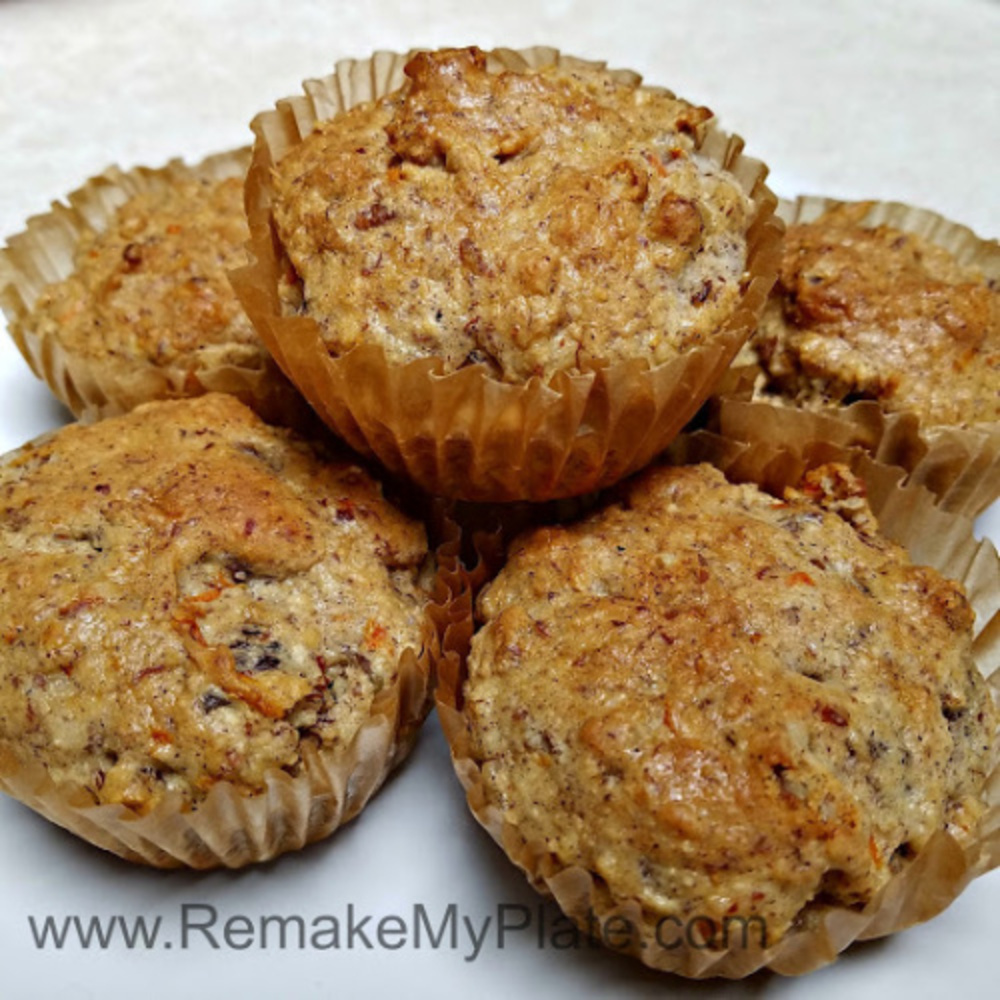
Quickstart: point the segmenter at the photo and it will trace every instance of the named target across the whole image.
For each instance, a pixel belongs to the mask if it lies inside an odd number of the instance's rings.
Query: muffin
[[[986,806],[984,784],[992,769],[996,716],[985,680],[973,659],[973,614],[960,585],[910,561],[903,549],[881,536],[859,480],[845,465],[819,465],[779,499],[751,483],[736,486],[710,465],[647,471],[602,510],[573,525],[538,529],[515,542],[507,563],[477,599],[479,627],[458,685],[442,684],[443,720],[475,814],[538,888],[551,892],[579,927],[654,966],[693,975],[745,975],[767,962],[799,972],[829,960],[867,925],[893,883],[943,849],[972,850]],[[803,935],[824,933],[829,912],[865,919],[823,958],[814,943],[803,967]]]
[[[359,65],[307,86],[310,99],[257,117],[254,165],[248,178],[248,205],[258,265],[236,284],[261,335],[285,370],[336,431],[431,491],[473,500],[545,499],[588,491],[644,463],[668,442],[750,330],[773,264],[772,198],[762,184],[763,168],[739,156],[740,145],[710,128],[711,111],[641,84],[637,75],[562,57],[550,50],[485,53],[473,47],[420,53],[371,73],[386,84],[341,94],[341,82],[365,78]]]
[[[805,198],[781,208],[789,223],[779,277],[757,331],[738,360],[744,388],[725,392],[783,408],[777,413],[731,406],[722,432],[753,440],[768,433],[794,442],[797,436],[825,436],[866,447],[884,461],[900,464],[941,497],[948,507],[975,515],[1000,493],[1000,472],[997,467],[1000,431],[1000,247],[935,214],[899,204]]]
[[[425,529],[390,505],[368,473],[321,447],[264,424],[232,396],[212,394],[191,400],[145,404],[127,415],[88,426],[72,425],[8,458],[0,469],[0,638],[0,774],[4,789],[75,832],[124,856],[158,865],[233,866],[264,859],[326,835],[356,813],[409,748],[427,707],[428,661],[433,635],[429,620]]]
[[[309,410],[269,357],[230,286],[227,271],[244,263],[248,233],[243,205],[243,181],[250,153],[246,149],[213,157],[191,168],[176,160],[160,170],[139,169],[125,173],[113,167],[68,197],[69,206],[55,202],[51,214],[30,219],[26,231],[10,239],[0,258],[0,298],[15,341],[32,369],[76,416],[88,420],[124,413],[143,401],[199,395],[212,390],[231,392],[273,422],[302,423]]]
[[[787,229],[779,278],[752,344],[764,374],[763,392],[776,394],[798,406],[815,407],[866,399],[876,400],[886,411],[913,411],[925,426],[992,423],[1000,419],[1000,287],[976,267],[965,266],[951,253],[923,236],[887,224],[863,225],[873,206],[872,202],[837,204],[812,221],[795,223]]]
[[[488,72],[485,52],[472,48],[418,53],[406,64],[407,85],[376,102],[359,105],[319,125],[275,166],[273,178],[274,227],[299,280],[285,289],[293,307],[316,320],[326,349],[339,357],[361,342],[380,344],[392,364],[434,356],[446,373],[468,364],[483,364],[501,381],[518,383],[637,357],[659,364],[706,340],[736,308],[742,293],[751,202],[732,175],[696,155],[695,137],[712,112],[654,90],[615,80],[604,69],[549,67],[532,73]]]

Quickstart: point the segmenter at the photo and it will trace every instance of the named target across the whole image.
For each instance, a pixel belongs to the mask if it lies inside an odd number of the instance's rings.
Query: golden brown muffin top
[[[660,363],[709,338],[733,311],[742,291],[750,204],[734,178],[694,151],[710,112],[606,71],[582,67],[492,72],[482,51],[471,48],[417,54],[407,63],[403,88],[325,121],[280,160],[273,173],[274,221],[298,281],[284,289],[286,305],[316,319],[328,348],[338,355],[363,342],[380,343],[393,363],[429,356],[441,358],[445,371],[484,362],[494,375],[512,383],[631,358]]]
[[[243,178],[207,179],[190,174],[135,194],[117,209],[112,226],[103,232],[88,232],[80,242],[74,258],[74,273],[43,290],[26,322],[39,335],[52,335],[70,354],[90,359],[188,367],[193,371],[228,363],[259,369],[267,356],[229,283],[226,272],[244,264],[248,231],[243,208]]]
[[[574,526],[539,530],[517,541],[506,566],[477,602],[483,625],[474,638],[463,698],[489,801],[539,851],[592,872],[614,900],[637,899],[648,917],[764,918],[773,944],[813,901],[853,906],[866,903],[935,832],[946,829],[962,837],[977,824],[995,720],[990,695],[970,656],[972,612],[959,586],[909,562],[903,550],[879,536],[860,483],[843,466],[823,466],[780,500],[751,485],[732,485],[709,465],[647,472],[614,504]]]
[[[129,415],[86,427],[73,425],[9,458],[0,468],[0,739],[23,757],[40,761],[55,781],[78,782],[100,802],[121,802],[141,810],[150,808],[169,790],[195,802],[223,779],[250,793],[261,790],[270,769],[298,773],[306,750],[350,745],[379,691],[395,679],[403,649],[422,647],[425,597],[417,578],[427,552],[424,530],[385,502],[377,484],[360,469],[263,423],[232,397],[212,394],[196,400],[143,405]]]
[[[866,227],[861,224],[872,203],[853,203],[834,207],[812,222],[789,226],[779,278],[753,346],[766,372],[766,389],[808,406],[873,398],[888,411],[913,410],[929,425],[985,422],[1000,419],[1000,292],[976,270],[959,265],[950,253],[920,236],[885,225]]]

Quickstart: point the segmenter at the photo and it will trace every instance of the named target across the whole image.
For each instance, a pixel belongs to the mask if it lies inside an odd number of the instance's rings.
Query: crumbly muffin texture
[[[76,250],[73,274],[43,290],[24,324],[40,337],[53,337],[71,356],[121,365],[138,363],[185,368],[194,372],[229,364],[254,369],[264,368],[267,355],[228,281],[227,271],[244,264],[248,229],[243,208],[243,182],[240,176],[217,180],[190,175],[134,195],[117,209],[112,226],[103,232],[87,232]]]
[[[285,307],[315,318],[330,353],[340,355],[360,343],[379,343],[393,363],[435,356],[448,372],[469,364],[484,364],[494,376],[513,383],[637,357],[659,364],[710,337],[732,313],[744,289],[750,202],[733,177],[698,154],[696,139],[712,112],[597,69],[552,67],[534,71],[488,71],[486,54],[471,48],[416,54],[406,66],[407,82],[400,90],[326,120],[281,159],[273,171],[273,215],[279,237],[295,271],[283,288]]]
[[[232,397],[211,394],[196,400],[148,404],[129,415],[87,427],[72,426],[8,459],[0,468],[0,739],[24,758],[40,761],[55,781],[83,785],[99,803],[120,802],[144,812],[172,790],[194,805],[219,781],[230,781],[247,794],[264,790],[267,773],[278,768],[297,775],[310,751],[351,745],[378,692],[395,681],[404,649],[422,649],[426,598],[419,576],[428,551],[423,528],[393,509],[366,472],[284,432],[268,428]]]
[[[789,226],[780,275],[750,349],[763,367],[762,394],[786,399],[797,405],[812,408],[870,398],[889,411],[914,411],[928,425],[959,425],[1000,420],[1000,289],[974,269],[960,265],[949,252],[918,235],[884,225],[866,227],[861,223],[872,203],[852,203],[834,207],[812,222]]]
[[[903,550],[879,536],[860,483],[842,466],[826,466],[810,474],[799,489],[778,500],[752,485],[733,485],[709,465],[647,472],[614,505],[574,526],[538,530],[516,543],[508,563],[477,601],[482,626],[473,640],[463,701],[488,800],[537,852],[590,871],[613,899],[636,899],[648,917],[762,917],[772,944],[817,903],[861,907],[939,830],[964,838],[977,824],[996,720],[989,692],[970,655],[972,612],[959,586],[909,562]]]

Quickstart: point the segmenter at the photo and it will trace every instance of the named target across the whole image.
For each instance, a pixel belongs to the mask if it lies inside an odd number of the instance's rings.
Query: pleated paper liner
[[[776,397],[753,397],[761,368],[753,364],[735,366],[723,379],[710,409],[709,427],[727,436],[750,442],[779,441],[795,449],[801,441],[821,439],[847,447],[862,447],[880,462],[905,468],[912,483],[922,485],[939,497],[942,508],[974,518],[1000,496],[1000,423],[993,422],[963,426],[923,426],[913,412],[884,412],[876,402],[863,400],[847,406],[833,406],[820,410],[803,410]],[[983,239],[966,227],[928,210],[894,202],[874,202],[860,223],[865,226],[887,225],[919,235],[950,252],[961,265],[978,268],[989,280],[1000,281],[1000,243]],[[778,214],[789,224],[812,221],[843,202],[824,197],[802,196],[794,202],[780,200]]]
[[[295,777],[277,768],[268,775],[264,792],[246,795],[230,782],[218,782],[194,808],[175,793],[169,794],[145,815],[125,805],[98,804],[83,786],[54,782],[40,763],[24,756],[13,742],[0,740],[0,789],[73,834],[126,860],[160,868],[235,868],[266,861],[325,838],[358,815],[394,769],[410,752],[432,703],[433,684],[441,664],[456,664],[470,637],[471,591],[458,561],[459,531],[441,508],[424,511],[435,534],[435,562],[426,611],[422,649],[405,649],[400,657],[396,681],[375,695],[368,717],[348,746],[322,749],[309,739],[302,740],[302,768]],[[3,462],[16,461],[21,450],[4,457]]]
[[[472,813],[538,891],[553,898],[580,928],[606,927],[613,917],[624,917],[632,931],[626,951],[650,967],[694,978],[743,978],[764,967],[785,975],[803,974],[830,963],[852,942],[884,936],[933,917],[955,899],[972,879],[1000,865],[1000,768],[994,766],[983,792],[988,809],[974,837],[963,843],[941,830],[863,910],[818,905],[807,910],[803,921],[777,942],[765,947],[753,932],[724,949],[709,947],[707,941],[681,941],[667,949],[656,938],[658,914],[645,911],[637,900],[614,899],[603,881],[587,870],[562,863],[542,845],[529,843],[488,796],[462,709],[462,688],[466,674],[465,660],[453,660],[443,666],[437,689],[437,708]],[[702,431],[681,437],[670,450],[668,458],[676,463],[710,461],[733,480],[757,482],[774,491],[797,482],[806,469],[830,460],[844,461],[865,479],[871,504],[884,534],[905,546],[914,562],[928,564],[963,584],[976,614],[974,653],[976,664],[996,692],[1000,687],[1000,561],[991,543],[975,541],[970,520],[942,510],[929,490],[902,483],[903,471],[877,462],[860,449],[844,449],[822,440],[794,455],[774,442],[743,443]]]
[[[312,318],[283,315],[277,286],[290,267],[271,224],[270,168],[308,135],[313,125],[357,104],[379,98],[402,85],[407,55],[377,52],[371,59],[339,62],[333,75],[304,84],[305,95],[285,100],[253,121],[256,139],[246,192],[251,234],[251,265],[232,275],[234,287],[272,355],[326,423],[360,453],[374,455],[390,470],[407,477],[429,493],[475,501],[545,500],[584,493],[612,483],[651,461],[692,417],[755,326],[776,274],[781,226],[773,217],[775,198],[765,186],[766,166],[742,155],[742,140],[710,128],[700,152],[732,172],[756,204],[749,236],[749,287],[734,314],[705,344],[655,368],[642,360],[610,365],[585,374],[558,373],[546,383],[537,378],[515,386],[490,377],[480,364],[442,375],[440,362],[430,359],[391,365],[379,345],[361,345],[338,357],[331,357]],[[488,56],[493,71],[594,64],[564,56],[552,48],[538,47],[519,52],[500,48]],[[630,71],[614,71],[619,80],[638,80]]]
[[[0,788],[56,824],[99,847],[128,860],[160,868],[236,868],[265,861],[323,839],[359,814],[395,766],[409,753],[429,706],[431,652],[427,647],[418,654],[409,648],[400,659],[397,680],[377,695],[367,719],[347,748],[322,749],[307,741],[302,744],[302,770],[296,777],[275,769],[267,778],[265,791],[245,796],[230,782],[219,782],[194,809],[184,804],[179,795],[169,795],[145,816],[125,805],[95,805],[92,795],[80,786],[54,782],[41,764],[24,758],[10,742],[0,742]],[[436,614],[447,616],[447,608],[440,607]]]
[[[191,167],[176,159],[159,169],[140,167],[126,172],[112,166],[67,196],[66,202],[53,202],[51,212],[30,218],[24,231],[10,238],[0,253],[0,305],[7,317],[10,334],[35,375],[44,380],[55,396],[81,420],[91,421],[124,413],[146,401],[186,397],[216,391],[235,395],[270,422],[308,429],[312,418],[308,407],[263,349],[258,362],[248,366],[225,360],[198,366],[177,362],[161,365],[139,358],[89,358],[66,349],[55,335],[34,330],[28,318],[46,286],[69,277],[75,270],[74,258],[81,240],[89,233],[106,231],[113,223],[116,210],[129,199],[143,193],[160,191],[186,179],[221,180],[245,175],[251,154],[248,148],[213,155]]]

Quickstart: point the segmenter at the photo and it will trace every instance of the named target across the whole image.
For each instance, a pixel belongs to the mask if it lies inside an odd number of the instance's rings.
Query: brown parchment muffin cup
[[[439,359],[426,358],[392,364],[381,345],[364,342],[335,357],[325,344],[318,324],[308,315],[285,314],[280,291],[296,275],[278,237],[274,220],[272,167],[309,136],[314,126],[354,106],[386,96],[403,84],[409,55],[378,53],[370,59],[339,62],[333,75],[304,84],[305,95],[285,100],[253,121],[256,140],[246,189],[252,263],[233,275],[233,284],[272,355],[326,423],[360,453],[375,455],[384,465],[434,494],[478,501],[542,500],[575,495],[607,485],[644,465],[668,444],[705,398],[754,327],[776,273],[780,224],[772,217],[775,200],[764,184],[765,166],[742,155],[743,141],[710,125],[702,134],[699,155],[731,172],[752,204],[744,288],[735,310],[706,341],[655,367],[641,359],[605,364],[579,375],[560,370],[546,380],[536,376],[520,383],[502,381],[477,362],[446,373]],[[556,67],[599,67],[543,46],[518,52],[502,48],[487,54],[487,69],[492,73]],[[628,71],[610,73],[619,82],[636,83],[639,77]]]
[[[958,424],[934,424],[903,408],[890,410],[870,399],[807,409],[766,390],[767,376],[757,360],[751,360],[753,339],[724,378],[710,406],[709,427],[728,437],[749,442],[774,441],[796,451],[814,441],[825,440],[840,446],[863,448],[879,462],[904,468],[912,484],[925,486],[939,498],[942,508],[971,517],[977,516],[1000,496],[1000,423],[987,421]],[[956,265],[978,270],[994,289],[1000,281],[1000,245],[930,210],[896,202],[873,201],[857,222],[862,229],[883,225],[915,235],[951,254]],[[794,201],[780,200],[777,213],[788,225],[811,223],[830,210],[848,208],[852,204],[823,196],[800,196]],[[925,377],[946,393],[949,374],[947,370],[928,371]]]
[[[49,527],[22,515],[4,522],[5,544],[20,552],[1,567],[7,587],[13,573],[27,574],[19,589],[0,600],[0,672],[12,709],[0,729],[0,789],[80,838],[130,861],[162,868],[236,868],[269,860],[325,838],[358,815],[412,748],[430,707],[436,664],[462,646],[467,615],[456,568],[454,533],[427,540],[423,525],[389,505],[374,480],[349,458],[263,424],[231,397],[215,393],[198,399],[147,404],[128,415],[89,426],[74,425],[5,456],[0,471],[3,492],[11,497],[42,475],[57,484],[60,466],[95,463],[92,475],[54,486],[64,513]],[[149,459],[150,441],[206,456],[197,470],[168,456]],[[50,595],[39,597],[38,574],[56,563],[64,568]],[[192,489],[199,497],[196,513],[184,500]],[[128,473],[136,464],[157,474]]]
[[[743,978],[764,967],[785,975],[801,975],[831,962],[854,941],[884,936],[933,917],[953,901],[972,879],[1000,865],[1000,769],[996,768],[996,732],[982,793],[983,814],[969,835],[959,838],[941,828],[894,872],[871,900],[853,907],[813,901],[779,940],[766,939],[752,921],[714,926],[705,920],[671,923],[663,936],[653,914],[635,898],[626,898],[591,870],[563,862],[548,841],[529,838],[519,826],[507,821],[483,774],[487,763],[477,757],[463,692],[468,674],[465,662],[451,662],[442,670],[437,690],[438,713],[473,814],[536,889],[553,899],[581,930],[657,969],[695,978]],[[930,566],[963,586],[975,615],[972,652],[976,667],[988,680],[995,701],[1000,679],[1000,563],[992,544],[974,540],[971,521],[942,510],[926,489],[901,485],[902,471],[873,461],[866,453],[820,442],[796,455],[771,442],[750,445],[703,432],[679,438],[669,453],[672,463],[712,463],[732,482],[755,483],[774,493],[799,482],[804,472],[830,462],[843,463],[862,479],[882,534],[904,547],[914,564]],[[691,706],[664,707],[664,726],[669,729]],[[575,817],[570,804],[566,823],[586,823],[586,816]],[[622,716],[620,737],[627,740],[627,719]],[[479,578],[466,577],[467,588],[482,584]],[[841,725],[835,711],[823,719]],[[614,729],[604,737],[617,746]],[[471,619],[472,601],[464,595]],[[616,749],[626,754],[627,741]]]
[[[310,409],[263,348],[229,287],[225,270],[242,260],[244,224],[239,189],[232,219],[222,214],[224,184],[240,184],[250,161],[249,148],[212,155],[192,166],[175,159],[161,168],[107,169],[53,205],[50,212],[28,219],[25,230],[9,238],[0,255],[0,301],[11,336],[34,373],[76,417],[87,422],[124,413],[147,401],[195,396],[214,391],[235,395],[270,422],[308,429],[314,421]],[[193,184],[200,192],[193,202],[183,192]],[[150,259],[144,260],[144,243],[150,241]],[[140,326],[149,329],[137,343]],[[200,234],[214,243],[199,244]]]

